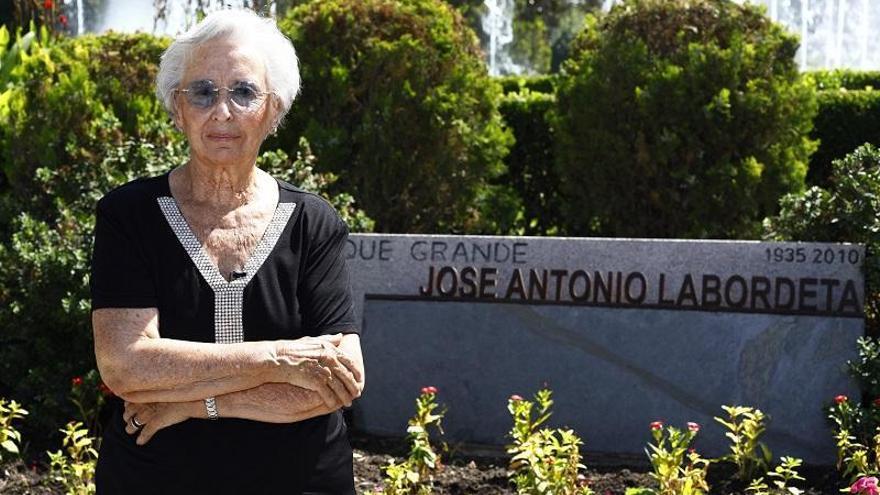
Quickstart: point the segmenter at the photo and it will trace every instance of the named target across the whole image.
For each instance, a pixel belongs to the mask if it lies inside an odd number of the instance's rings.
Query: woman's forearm
[[[218,413],[222,417],[230,417],[274,423],[290,423],[329,413],[337,409],[332,409],[326,406],[318,394],[309,390],[289,384],[269,383],[250,389],[217,396],[216,401]]]
[[[203,343],[157,338],[149,338],[132,344],[126,360],[109,365],[109,369],[101,369],[102,377],[118,377],[107,381],[109,387],[126,401],[139,403],[154,402],[184,402],[253,388],[276,379],[272,371],[278,367],[271,342],[251,342],[236,344],[221,344]]]
[[[117,309],[105,308],[92,312],[97,363],[103,380],[117,395],[132,403],[184,402],[251,389],[265,383],[287,383],[316,391],[328,408],[336,407],[338,402],[347,404],[357,397],[363,380],[361,362],[358,355],[354,361],[335,347],[344,341],[341,334],[286,340],[224,344],[204,343],[162,338],[159,333],[159,317],[157,308],[136,309],[132,308]]]
[[[273,380],[272,374],[278,370],[274,344],[270,342],[252,342],[236,344],[203,343],[161,338],[159,331],[159,316],[157,308],[130,309],[105,308],[94,311],[92,316],[97,364],[103,380],[117,395],[131,402],[182,402],[250,388]]]

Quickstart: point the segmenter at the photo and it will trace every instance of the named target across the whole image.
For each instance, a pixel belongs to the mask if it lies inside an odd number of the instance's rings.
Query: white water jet
[[[486,15],[482,18],[482,28],[489,38],[488,61],[490,75],[494,76],[512,74],[521,74],[524,69],[513,62],[506,48],[514,41],[513,24],[515,5],[513,0],[484,0],[487,11]]]
[[[880,30],[874,29],[880,19],[880,1],[876,0],[735,0],[740,3],[748,2],[767,6],[767,16],[787,27],[790,31],[799,34],[801,43],[797,57],[800,68],[806,70],[825,68],[851,68],[865,70],[880,70]],[[607,11],[620,0],[603,0],[603,8]]]

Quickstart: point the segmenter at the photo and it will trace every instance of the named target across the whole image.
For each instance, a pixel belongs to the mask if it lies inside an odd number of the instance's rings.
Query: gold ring
[[[136,416],[132,416],[130,420],[130,424],[136,429],[140,429],[146,426],[138,421]]]

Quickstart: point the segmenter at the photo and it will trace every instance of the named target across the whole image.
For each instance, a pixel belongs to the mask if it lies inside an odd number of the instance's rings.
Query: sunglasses
[[[241,113],[255,111],[259,108],[266,96],[273,93],[258,90],[252,83],[244,82],[237,83],[230,87],[219,87],[209,80],[201,80],[190,83],[185,89],[176,89],[176,93],[183,93],[188,103],[195,108],[206,110],[211,108],[219,101],[221,89],[226,91],[228,99],[231,103],[230,108]]]

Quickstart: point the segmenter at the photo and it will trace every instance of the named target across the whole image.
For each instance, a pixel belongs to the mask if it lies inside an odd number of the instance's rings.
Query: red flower
[[[105,396],[109,396],[114,395],[111,389],[102,381],[98,384],[98,388],[101,393]]]
[[[874,406],[879,407],[880,407],[880,397],[879,397],[875,399],[874,398],[873,404]]]
[[[700,425],[697,423],[693,422],[688,422],[687,424],[688,428],[691,432],[698,433],[700,429]]]
[[[66,15],[62,14],[58,16],[58,19],[60,24],[65,28],[68,26],[68,18]]]
[[[44,0],[43,5],[44,9],[50,10],[51,9],[54,7],[54,1],[52,0]]]
[[[436,394],[438,390],[436,387],[432,386],[426,386],[421,389],[421,393],[424,394]]]
[[[846,395],[837,395],[834,400],[837,405],[841,404],[845,402],[847,402],[848,398]]]
[[[655,421],[649,424],[652,430],[658,430],[662,428],[663,426],[663,422],[661,421]]]
[[[688,449],[688,452],[691,454],[697,453],[696,452],[695,448],[692,447]]]
[[[523,399],[522,397],[516,394],[510,396],[509,400],[514,401],[522,401]]]
[[[75,377],[73,377],[71,381],[73,387],[77,387],[83,384],[83,380],[81,377],[77,376]]]

